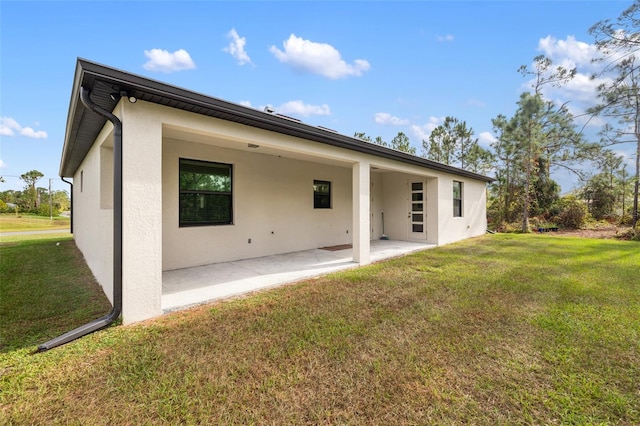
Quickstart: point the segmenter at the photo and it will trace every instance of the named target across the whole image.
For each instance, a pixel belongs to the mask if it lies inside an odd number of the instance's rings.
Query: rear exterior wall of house
[[[370,198],[367,239],[379,239],[382,234],[382,215],[384,211],[384,231],[390,239],[406,240],[417,239],[440,245],[483,234],[486,229],[486,186],[484,182],[456,175],[263,130],[140,101],[134,104],[120,102],[114,113],[123,119],[123,195],[123,315],[126,323],[156,316],[161,312],[162,270],[167,270],[350,243],[354,241],[354,224],[365,222],[367,215],[354,218],[354,204],[358,198],[353,189],[355,166],[362,167]],[[73,197],[74,237],[89,266],[108,297],[112,301],[113,263],[113,135],[111,124],[107,122],[74,175]],[[180,158],[231,165],[233,211],[231,224],[211,226],[179,226],[179,170]],[[424,191],[423,233],[415,233],[411,200],[413,184]],[[315,208],[313,187],[316,180],[331,182],[330,208]],[[454,200],[455,185],[462,191],[462,200]],[[248,145],[257,144],[261,149],[248,149]]]
[[[163,239],[163,271],[180,268],[317,248],[327,246],[351,243],[352,227],[352,200],[351,169],[344,167],[238,150],[211,145],[168,139],[163,140]],[[179,159],[188,159],[232,165],[232,224],[201,226],[180,226],[179,219]],[[314,208],[314,180],[331,182],[330,208]]]

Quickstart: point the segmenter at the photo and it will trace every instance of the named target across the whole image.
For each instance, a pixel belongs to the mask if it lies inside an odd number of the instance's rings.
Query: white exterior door
[[[425,181],[409,181],[408,190],[409,188],[409,198],[408,215],[409,239],[418,240],[426,240],[426,185]]]

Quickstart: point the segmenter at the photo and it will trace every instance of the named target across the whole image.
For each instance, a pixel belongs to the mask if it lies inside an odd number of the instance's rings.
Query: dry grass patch
[[[238,299],[199,307],[134,326],[112,328],[50,352],[32,357],[20,350],[3,357],[0,367],[10,372],[1,381],[0,414],[11,423],[154,424],[173,423],[234,424],[640,424],[640,369],[640,284],[637,271],[640,255],[638,243],[517,235],[497,235],[456,244]]]

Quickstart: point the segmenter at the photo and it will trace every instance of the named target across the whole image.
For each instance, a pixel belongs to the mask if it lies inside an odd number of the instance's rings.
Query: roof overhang
[[[112,99],[111,94],[126,91],[129,95],[141,100],[274,132],[346,149],[358,152],[486,182],[492,182],[492,178],[361,140],[340,134],[325,128],[313,126],[281,116],[247,107],[163,83],[82,59],[78,58],[70,103],[60,167],[60,177],[72,177],[79,167],[106,122],[105,118],[87,109],[79,99],[80,87],[86,87],[91,93],[91,100],[104,109],[112,113],[119,100]]]

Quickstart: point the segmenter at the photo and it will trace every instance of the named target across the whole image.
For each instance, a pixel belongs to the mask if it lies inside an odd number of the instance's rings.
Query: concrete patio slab
[[[352,248],[332,251],[321,249],[316,249],[224,263],[220,263],[163,272],[162,308],[164,312],[172,311],[203,303],[280,285],[345,269],[359,267],[358,263],[353,262]],[[413,252],[435,247],[434,244],[415,242],[387,240],[371,240],[371,261],[374,262],[407,254]]]

